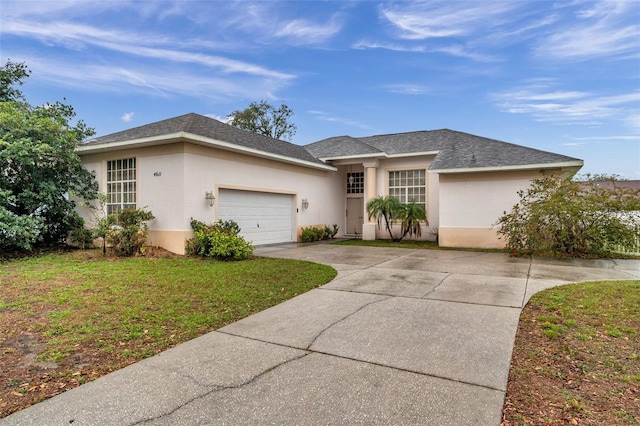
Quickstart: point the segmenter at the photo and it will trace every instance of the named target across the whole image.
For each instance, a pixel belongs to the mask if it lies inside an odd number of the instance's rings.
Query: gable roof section
[[[332,159],[358,157],[375,156],[383,156],[384,152],[364,142],[359,139],[348,136],[339,136],[325,139],[305,146],[306,150],[316,157],[321,159],[328,158]]]
[[[346,136],[327,139],[305,146],[312,154],[326,161],[349,158],[371,157],[377,154],[378,158],[386,158],[425,154],[435,154],[436,156],[429,169],[441,173],[518,169],[528,169],[550,167],[580,167],[584,164],[582,160],[570,157],[456,131],[443,129],[431,131],[423,131],[356,138]]]
[[[187,114],[88,140],[81,144],[78,149],[79,154],[162,144],[182,140],[232,151],[245,153],[250,155],[329,170],[336,170],[312,155],[303,147],[284,141],[275,139],[237,128],[208,117],[193,113]]]

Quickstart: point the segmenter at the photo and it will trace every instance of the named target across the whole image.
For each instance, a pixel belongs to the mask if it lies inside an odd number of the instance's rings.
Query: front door
[[[364,211],[364,202],[363,198],[347,198],[347,228],[344,234],[353,234],[360,235],[362,234]]]

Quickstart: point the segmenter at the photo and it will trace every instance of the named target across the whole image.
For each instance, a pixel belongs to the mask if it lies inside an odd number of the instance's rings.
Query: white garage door
[[[241,229],[240,235],[255,245],[289,242],[293,241],[293,195],[238,190],[220,189],[218,210],[219,218],[223,220],[235,220]]]

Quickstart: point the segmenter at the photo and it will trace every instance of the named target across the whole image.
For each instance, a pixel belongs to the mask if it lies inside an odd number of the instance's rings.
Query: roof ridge
[[[179,129],[185,132],[190,132],[190,129],[191,125],[196,117],[200,115],[197,114],[192,112],[184,115],[183,121],[179,127]]]

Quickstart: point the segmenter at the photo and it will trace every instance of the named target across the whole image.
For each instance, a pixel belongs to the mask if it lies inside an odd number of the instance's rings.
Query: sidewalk
[[[319,244],[266,247],[256,250],[258,255],[303,259],[332,265],[340,272],[334,281],[272,308],[225,327],[0,420],[0,425],[122,425],[289,424],[293,425],[350,424],[499,425],[508,376],[512,348],[521,307],[535,291],[565,283],[601,279],[640,279],[640,261],[569,261],[516,259],[496,253],[373,248]]]

